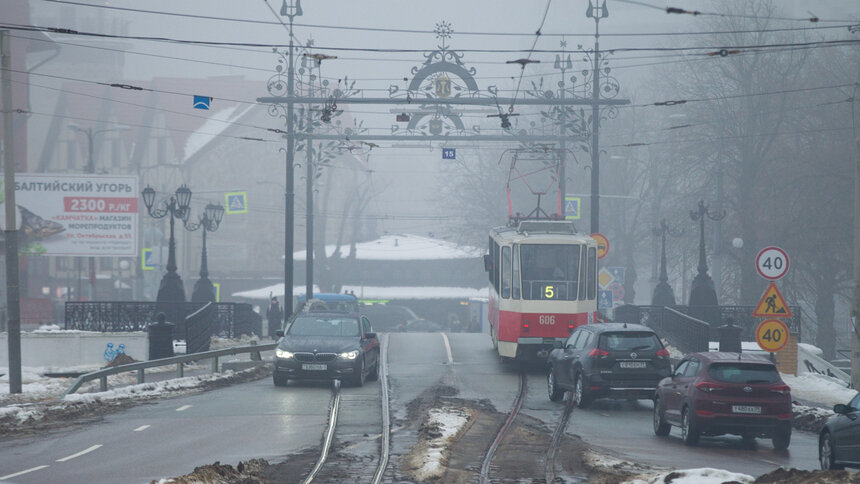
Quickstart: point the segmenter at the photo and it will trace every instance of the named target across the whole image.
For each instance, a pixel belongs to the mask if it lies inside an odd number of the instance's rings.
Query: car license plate
[[[302,369],[304,370],[319,371],[323,371],[327,370],[327,365],[323,364],[302,364]]]
[[[621,369],[622,368],[645,368],[646,366],[646,362],[634,361],[633,362],[627,361],[623,361],[619,363]]]
[[[736,405],[732,405],[732,413],[753,414],[761,414],[762,408],[761,406],[754,406]]]

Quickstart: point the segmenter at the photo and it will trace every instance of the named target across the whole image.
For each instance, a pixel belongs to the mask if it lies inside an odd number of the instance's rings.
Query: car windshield
[[[288,331],[288,335],[301,336],[359,336],[359,323],[357,319],[345,317],[317,316],[300,316],[295,319]]]
[[[662,349],[662,345],[657,336],[651,332],[619,332],[615,333],[605,333],[600,336],[599,348],[611,351],[655,351]]]
[[[715,380],[723,382],[751,384],[756,383],[775,383],[780,381],[780,377],[775,366],[767,364],[731,363],[714,363],[709,367],[708,372],[709,376]]]
[[[360,313],[367,316],[373,323],[373,327],[384,331],[393,329],[408,322],[419,318],[410,308],[402,306],[372,305],[361,306]]]

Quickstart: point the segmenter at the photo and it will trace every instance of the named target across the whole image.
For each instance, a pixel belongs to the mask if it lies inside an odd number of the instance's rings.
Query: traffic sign
[[[212,98],[208,96],[193,95],[193,108],[196,109],[209,110],[211,104]]]
[[[618,301],[622,301],[625,295],[625,291],[624,286],[616,282],[614,282],[607,288],[612,292],[613,302]]]
[[[220,302],[220,293],[221,287],[220,283],[213,283],[213,286],[215,290],[215,303]]]
[[[148,270],[154,270],[156,265],[153,259],[153,249],[149,248],[143,248],[141,255],[141,269],[145,271]]]
[[[789,266],[789,258],[787,254],[782,248],[771,246],[763,249],[759,252],[756,258],[756,266],[759,274],[766,279],[773,281],[780,279],[788,272]]]
[[[611,291],[607,290],[598,290],[598,309],[607,309],[612,307],[612,295]]]
[[[597,258],[601,259],[607,255],[610,247],[608,239],[603,235],[599,233],[594,233],[590,235],[597,243]]]
[[[765,351],[773,353],[782,349],[787,343],[790,336],[787,325],[783,321],[776,319],[767,319],[760,323],[756,330],[756,340],[759,346]]]
[[[456,159],[456,149],[454,148],[442,148],[442,159],[448,159],[452,160]]]
[[[774,282],[771,282],[761,298],[753,313],[753,316],[760,317],[793,318],[793,315],[784,298]]]
[[[610,283],[612,283],[614,279],[612,273],[606,268],[601,268],[598,274],[598,282],[600,289],[607,289]]]
[[[624,285],[625,281],[625,274],[626,272],[625,267],[612,266],[614,267],[608,267],[608,271],[612,274],[614,280],[620,284]]]
[[[225,214],[231,214],[246,213],[248,212],[247,203],[247,196],[246,192],[232,192],[225,194],[226,204]]]
[[[581,197],[569,196],[565,196],[565,200],[564,211],[566,220],[577,220],[581,219]]]

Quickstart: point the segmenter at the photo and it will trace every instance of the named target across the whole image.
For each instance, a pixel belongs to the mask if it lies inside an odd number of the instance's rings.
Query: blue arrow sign
[[[209,110],[212,99],[211,97],[207,96],[193,95],[193,108],[196,109]]]

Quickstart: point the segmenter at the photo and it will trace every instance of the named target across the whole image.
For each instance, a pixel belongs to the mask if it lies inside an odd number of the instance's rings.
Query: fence
[[[169,309],[173,317],[167,320],[175,324],[174,339],[182,339],[186,337],[187,330],[185,320],[187,316],[197,311],[207,304],[198,302],[192,303],[138,302],[134,301],[128,302],[114,301],[116,302],[65,302],[65,329],[104,332],[145,331],[149,324],[155,321],[157,313]],[[250,309],[250,305],[242,303],[211,303],[214,309],[212,334],[222,334],[227,337],[236,337],[242,334],[252,334],[261,335],[261,325],[259,316]]]
[[[614,309],[615,319],[620,322],[635,323],[647,325],[683,352],[708,351],[708,341],[719,341],[718,328],[732,317],[734,325],[741,328],[741,341],[755,341],[755,330],[759,323],[767,318],[752,317],[754,306],[712,306],[695,308],[696,314],[719,314],[720,324],[712,325],[690,316],[690,306],[642,306],[626,305]],[[793,317],[789,319],[783,319],[792,334],[796,334],[801,342],[801,307],[791,306]]]

